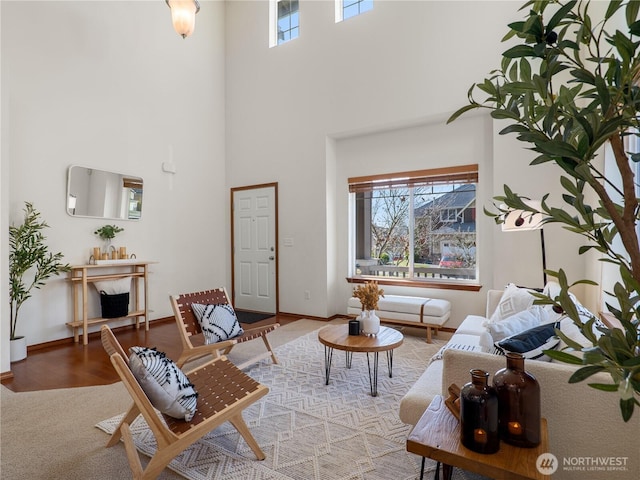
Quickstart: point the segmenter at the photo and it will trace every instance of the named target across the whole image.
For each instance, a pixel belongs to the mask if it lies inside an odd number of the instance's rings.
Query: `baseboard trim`
[[[290,313],[284,312],[278,312],[275,316],[290,317],[300,319],[306,319],[319,321],[323,321],[327,322],[337,318],[348,318],[347,316],[339,314],[328,317],[319,317],[307,315]]]
[[[4,372],[0,373],[0,381],[3,381],[8,380],[14,378],[14,374],[10,371],[6,372]]]
[[[27,346],[27,353],[33,352],[52,347],[71,344],[75,344],[73,336],[69,337]],[[150,320],[149,323],[149,327],[170,321],[175,321],[173,316]],[[135,328],[135,323],[130,325],[124,325],[119,327],[113,328],[114,333],[126,329]],[[101,332],[99,331],[89,333],[89,339],[99,337]]]

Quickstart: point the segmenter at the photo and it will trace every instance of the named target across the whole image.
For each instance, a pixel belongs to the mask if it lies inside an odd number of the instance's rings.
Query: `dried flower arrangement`
[[[362,310],[376,310],[378,307],[378,301],[381,296],[384,297],[384,290],[378,288],[378,283],[375,281],[370,281],[356,287],[353,292],[353,296],[359,299],[362,305]]]

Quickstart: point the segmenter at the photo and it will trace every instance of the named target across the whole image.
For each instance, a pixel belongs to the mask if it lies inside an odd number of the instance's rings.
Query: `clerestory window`
[[[299,35],[299,0],[271,0],[270,5],[270,47],[282,44],[298,37]]]
[[[361,14],[372,9],[373,7],[373,0],[336,0],[336,23]]]
[[[476,188],[478,180],[478,165],[463,166],[365,177],[349,178],[352,234],[350,277],[391,281],[396,280],[435,283],[475,283],[478,278],[478,265],[476,261]]]

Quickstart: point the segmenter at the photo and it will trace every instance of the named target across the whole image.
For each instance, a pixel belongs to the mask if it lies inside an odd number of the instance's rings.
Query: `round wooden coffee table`
[[[326,384],[328,386],[333,353],[334,349],[346,351],[346,368],[351,368],[352,356],[354,352],[366,352],[370,384],[371,396],[377,396],[378,360],[379,352],[386,352],[389,377],[392,377],[393,350],[403,344],[403,336],[401,332],[392,328],[381,326],[378,334],[374,336],[358,335],[349,335],[347,324],[331,325],[322,328],[318,333],[318,339],[325,347],[325,376]],[[372,371],[369,353],[374,353],[373,367]]]

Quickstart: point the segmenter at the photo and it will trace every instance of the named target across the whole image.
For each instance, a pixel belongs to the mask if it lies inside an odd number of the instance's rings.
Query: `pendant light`
[[[176,32],[184,38],[188,37],[193,33],[195,26],[195,15],[199,12],[200,8],[199,2],[196,0],[165,0],[171,11],[173,26]]]

